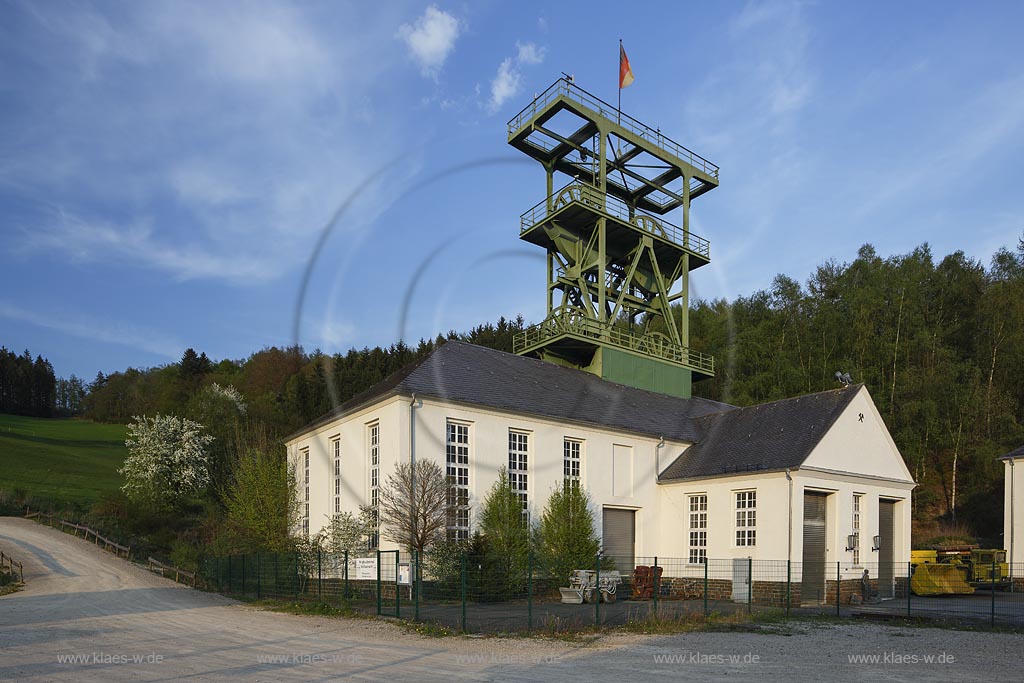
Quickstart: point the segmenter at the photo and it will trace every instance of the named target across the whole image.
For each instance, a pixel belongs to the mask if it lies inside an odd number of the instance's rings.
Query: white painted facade
[[[699,563],[687,568],[690,552],[690,496],[706,495],[706,557],[717,561],[739,558],[801,562],[803,493],[810,490],[827,493],[827,562],[843,562],[844,579],[860,575],[863,566],[879,561],[870,541],[878,532],[879,499],[895,500],[894,560],[909,562],[912,478],[866,390],[862,387],[801,466],[788,474],[782,471],[750,472],[659,483],[658,475],[690,445],[634,433],[559,421],[480,406],[418,397],[413,411],[411,396],[393,395],[288,440],[288,456],[296,463],[300,496],[304,496],[304,454],[309,452],[309,533],[318,533],[335,509],[334,440],[340,443],[340,510],[357,514],[360,505],[370,503],[371,475],[368,434],[372,424],[379,427],[379,480],[382,485],[399,460],[409,460],[413,413],[416,456],[446,466],[446,425],[451,420],[469,427],[469,463],[470,527],[501,467],[509,466],[509,431],[527,434],[528,453],[527,490],[530,515],[536,520],[551,491],[563,481],[565,439],[580,442],[581,479],[594,504],[594,518],[600,534],[603,508],[636,509],[636,557],[676,558],[673,573],[702,572]],[[737,492],[756,491],[755,544],[737,545]],[[853,532],[853,495],[860,495],[860,564],[853,565],[853,552],[846,550],[847,536]],[[382,539],[381,550],[395,547]]]
[[[855,576],[880,561],[871,541],[879,532],[879,500],[894,501],[894,562],[909,562],[911,546],[911,492],[915,484],[865,388],[861,389],[800,467],[787,472],[743,473],[665,483],[660,555],[689,558],[688,535],[678,533],[681,521],[687,528],[690,497],[703,494],[708,496],[708,557],[713,559],[746,558],[802,562],[804,492],[811,491],[827,494],[826,529],[826,561],[830,566],[838,563],[844,579]],[[757,542],[753,547],[737,545],[735,535],[736,493],[747,490],[757,490]],[[859,558],[847,548],[848,536],[854,533],[854,495],[860,496],[859,525]]]
[[[1004,546],[1007,550],[1008,563],[1024,563],[1024,452],[1017,455],[1012,454],[1003,458],[1004,472]]]

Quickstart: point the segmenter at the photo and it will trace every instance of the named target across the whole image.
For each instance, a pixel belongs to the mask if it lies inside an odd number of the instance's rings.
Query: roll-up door
[[[618,571],[631,574],[634,567],[635,543],[635,511],[622,509],[607,508],[603,509],[603,543],[604,555],[612,558]]]
[[[826,539],[826,516],[827,494],[812,492],[804,492],[803,548],[802,575],[802,602],[819,603],[825,601]]]
[[[894,518],[895,502],[890,500],[879,500],[879,548],[878,553],[879,565],[878,569],[879,599],[890,599],[894,597]]]

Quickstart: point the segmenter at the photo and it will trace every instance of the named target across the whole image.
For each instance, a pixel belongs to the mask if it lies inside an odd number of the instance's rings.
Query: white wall
[[[789,486],[784,472],[750,473],[658,485],[657,476],[688,444],[669,442],[659,449],[659,439],[427,398],[416,410],[416,457],[445,464],[446,420],[451,419],[470,424],[470,486],[471,526],[500,467],[508,465],[508,430],[526,431],[530,436],[528,491],[531,514],[537,520],[549,494],[563,479],[563,440],[568,437],[583,441],[581,477],[594,505],[594,518],[600,535],[603,506],[636,509],[636,557],[658,556],[680,568],[683,573],[703,573],[700,567],[683,568],[688,557],[688,494],[708,494],[708,558],[719,560],[746,558],[786,561],[789,533]],[[871,552],[871,538],[877,533],[879,497],[896,500],[895,559],[910,560],[910,493],[914,485],[866,391],[861,390],[806,462],[817,466],[793,471],[791,560],[802,561],[803,491],[809,489],[829,492],[827,561],[849,563],[853,554],[845,550],[846,535],[852,532],[852,494],[862,493],[861,534],[861,563],[877,562],[877,553]],[[380,477],[383,484],[399,459],[408,460],[410,447],[409,397],[396,396],[320,427],[287,443],[290,457],[298,459],[302,447],[311,449],[310,534],[319,531],[333,512],[333,465],[330,445],[332,437],[341,435],[343,484],[341,509],[354,513],[369,500],[369,477],[366,435],[369,422],[380,422]],[[754,547],[735,546],[735,491],[757,490],[757,543]],[[382,539],[382,550],[395,547]],[[890,481],[876,473],[895,475]]]
[[[802,561],[803,525],[803,498],[805,490],[828,493],[826,520],[827,546],[826,563],[840,563],[844,579],[859,576],[865,566],[873,570],[879,554],[871,550],[872,537],[878,533],[878,507],[880,497],[896,501],[894,528],[894,559],[899,562],[910,561],[910,497],[912,484],[882,482],[864,477],[793,470],[791,518],[789,511],[789,486],[784,472],[749,474],[661,484],[663,495],[659,556],[666,558],[689,558],[689,496],[699,494],[708,495],[708,558],[712,560],[747,558],[785,562],[788,556],[794,564],[794,578],[799,579],[799,565]],[[757,541],[754,547],[736,545],[736,492],[745,490],[757,490]],[[852,533],[853,496],[856,492],[861,495],[860,565],[852,565],[853,552],[846,550],[847,535]],[[691,567],[678,575],[702,575],[702,569]],[[792,521],[792,546],[788,541]],[[784,567],[780,564],[778,569],[784,577]]]
[[[416,412],[416,441],[417,459],[429,458],[444,466],[446,421],[450,419],[470,424],[470,487],[471,527],[500,468],[508,465],[508,430],[524,431],[529,434],[528,500],[531,518],[538,519],[550,493],[563,482],[563,444],[566,437],[582,441],[581,458],[581,479],[591,498],[597,531],[601,533],[603,506],[636,509],[636,555],[641,556],[658,553],[659,535],[657,520],[660,514],[656,477],[660,459],[661,467],[668,466],[666,452],[678,452],[685,447],[683,443],[669,442],[660,450],[659,439],[493,410],[480,407],[427,400]]]
[[[872,550],[872,538],[879,533],[879,500],[884,499],[895,501],[894,516],[894,561],[900,563],[909,562],[911,546],[911,499],[912,483],[891,483],[850,475],[839,475],[797,470],[794,475],[794,515],[792,557],[793,562],[802,562],[803,526],[803,495],[805,491],[816,491],[828,494],[826,517],[826,563],[840,563],[844,579],[858,577],[865,567],[871,569],[873,574],[878,561],[878,552]],[[853,551],[846,550],[847,536],[853,532],[853,494],[861,494],[860,535],[860,563],[853,566]]]
[[[378,404],[322,426],[287,443],[289,459],[296,464],[300,501],[304,494],[302,449],[310,448],[310,535],[315,534],[323,528],[334,511],[334,489],[332,441],[336,436],[341,438],[342,485],[341,490],[342,511],[358,514],[360,505],[369,503],[370,476],[367,443],[368,424],[375,422],[380,424],[379,439],[380,475],[382,483],[393,469],[399,452],[408,452],[408,401],[396,396]]]
[[[749,473],[705,479],[660,484],[663,514],[659,520],[660,536],[659,564],[665,567],[665,576],[686,576],[703,577],[704,565],[689,564],[689,512],[690,496],[707,495],[707,550],[709,578],[733,578],[733,559],[780,560],[778,580],[784,580],[787,533],[787,483],[784,472]],[[753,490],[757,493],[756,543],[752,546],[736,546],[736,492]],[[743,577],[748,568],[743,567]],[[762,566],[759,571],[768,569]]]
[[[426,399],[416,408],[416,459],[429,459],[445,467],[446,424],[449,419],[470,424],[470,523],[472,528],[488,490],[496,480],[499,468],[508,466],[508,434],[510,429],[529,433],[528,499],[532,518],[537,519],[551,491],[563,481],[563,444],[565,437],[582,441],[581,478],[591,497],[597,532],[601,533],[603,506],[636,509],[636,555],[641,556],[659,553],[660,510],[656,476],[687,443],[669,442],[659,449],[659,439],[484,408]],[[375,420],[380,423],[380,475],[382,484],[400,457],[404,461],[410,457],[409,397],[392,397],[383,403],[342,418],[287,442],[289,456],[299,461],[301,449],[308,447],[311,455],[310,534],[318,533],[333,512],[333,463],[330,445],[332,437],[340,434],[342,441],[342,510],[357,513],[359,505],[369,503],[369,475],[366,442],[366,425]],[[381,549],[392,549],[394,545],[382,539]],[[301,461],[297,473],[303,494]],[[619,455],[616,468],[612,453]]]
[[[1024,563],[1024,457],[1004,461],[1004,529],[1003,546],[1008,552],[1008,561],[1012,563]]]

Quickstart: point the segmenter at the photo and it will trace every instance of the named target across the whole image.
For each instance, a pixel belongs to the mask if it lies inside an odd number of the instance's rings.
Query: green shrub
[[[540,522],[534,533],[534,545],[538,565],[551,581],[565,582],[572,570],[593,568],[600,546],[600,541],[596,533],[588,494],[579,486],[566,485],[553,490],[542,513]],[[608,568],[606,563],[602,561],[602,566]]]
[[[171,547],[169,557],[171,564],[176,567],[190,571],[197,571],[200,567],[203,554],[201,549],[187,538],[177,537],[171,543]]]
[[[479,531],[484,542],[479,546],[480,558],[480,587],[482,592],[495,597],[503,595],[512,596],[526,592],[530,545],[530,531],[518,493],[512,487],[506,470],[503,466],[499,471],[499,477],[485,497],[480,517]]]
[[[444,539],[434,544],[432,548],[425,553],[423,561],[424,569],[423,581],[433,582],[433,592],[437,594],[431,596],[437,599],[458,598],[461,594],[461,570],[463,553],[468,552],[469,546],[467,542],[448,539]]]

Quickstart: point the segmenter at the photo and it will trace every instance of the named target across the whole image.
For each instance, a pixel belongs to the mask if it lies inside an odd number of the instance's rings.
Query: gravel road
[[[599,682],[687,680],[722,681],[755,676],[767,681],[863,680],[868,681],[1020,681],[1024,635],[896,627],[881,624],[813,625],[796,622],[773,633],[702,633],[667,636],[609,635],[585,644],[543,640],[458,637],[436,639],[419,636],[382,621],[295,616],[264,611],[215,595],[181,587],[71,536],[27,520],[0,517],[0,549],[25,562],[26,588],[0,598],[0,680],[97,682],[142,681],[446,681],[562,681]]]

